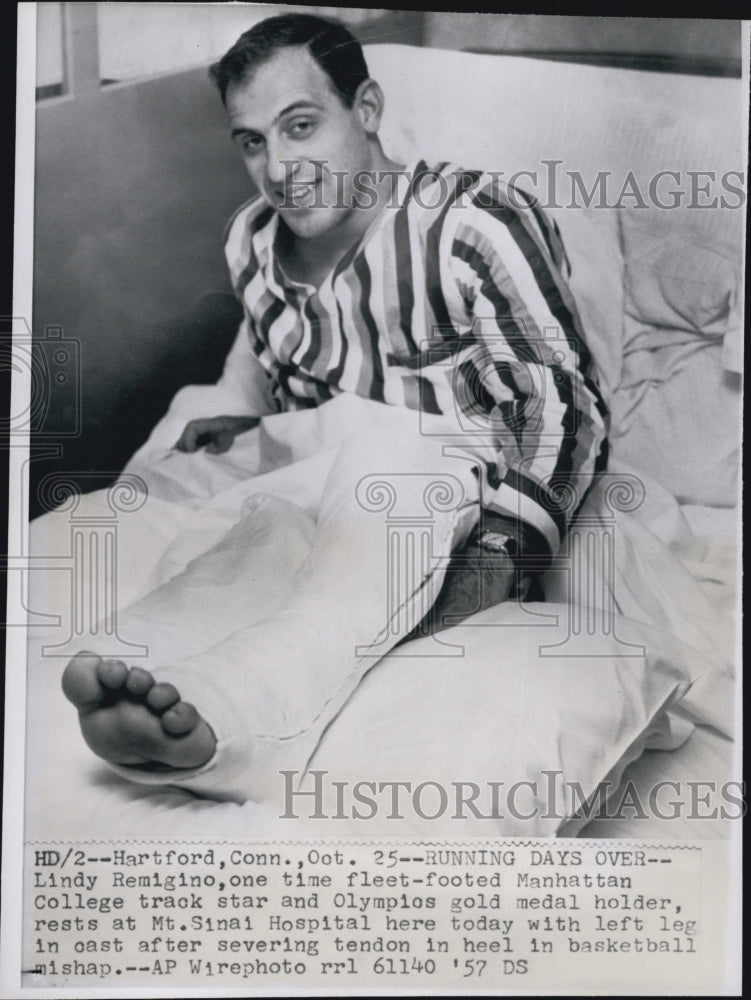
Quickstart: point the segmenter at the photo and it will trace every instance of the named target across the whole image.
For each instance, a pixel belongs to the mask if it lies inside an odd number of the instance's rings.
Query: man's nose
[[[266,172],[270,183],[277,187],[294,178],[299,166],[299,161],[289,157],[279,144],[270,143],[267,152]]]
[[[290,171],[290,166],[275,156],[269,155],[267,161],[266,170],[269,182],[275,186],[282,186],[284,183]]]

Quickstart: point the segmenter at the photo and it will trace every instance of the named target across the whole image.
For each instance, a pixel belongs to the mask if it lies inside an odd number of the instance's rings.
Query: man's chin
[[[303,239],[310,239],[325,235],[336,227],[342,220],[343,213],[335,214],[331,209],[311,208],[283,209],[279,210],[279,215],[289,230],[297,237]]]

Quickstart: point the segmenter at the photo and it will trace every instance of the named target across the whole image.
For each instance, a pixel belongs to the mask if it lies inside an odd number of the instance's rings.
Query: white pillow
[[[725,335],[731,308],[737,294],[737,277],[732,262],[716,251],[696,243],[688,242],[678,233],[650,240],[634,241],[630,249],[627,264],[626,307],[630,314],[646,323],[674,328],[686,329],[707,335]]]
[[[600,655],[566,656],[551,648],[568,634],[568,607],[556,604],[528,605],[525,613],[511,602],[489,609],[437,638],[464,646],[463,656],[436,659],[436,639],[424,638],[396,650],[370,671],[324,736],[309,766],[328,773],[321,780],[327,817],[336,814],[335,780],[347,782],[344,800],[348,822],[308,819],[309,832],[352,831],[362,835],[468,835],[543,837],[575,834],[587,819],[575,817],[580,798],[562,783],[577,782],[585,801],[605,782],[608,793],[616,791],[623,769],[652,744],[665,746],[665,711],[687,690],[690,674],[699,675],[704,665],[687,663],[686,648],[634,621],[619,617],[616,631],[620,638],[647,648],[646,656],[606,635],[596,639]],[[431,783],[418,795],[416,810],[410,793],[403,793],[402,821],[391,819],[389,790],[376,797],[380,807],[375,817],[352,821],[352,787],[357,782],[410,781],[412,793],[422,781]],[[475,803],[482,814],[501,813],[499,818],[477,819],[465,805],[462,818],[454,818],[456,782],[474,783],[481,789]],[[294,798],[299,817],[309,816],[313,799]],[[445,787],[449,800],[437,818],[420,817],[438,813],[443,802],[434,782]],[[501,782],[497,808],[493,811],[489,782]],[[558,787],[556,802],[548,796],[551,779]],[[310,773],[300,788],[313,789]],[[361,815],[367,815],[371,807],[358,806]]]
[[[742,257],[742,236],[730,224],[717,232],[702,231],[694,220],[670,212],[667,217],[651,212],[645,216],[623,211],[620,215],[625,265],[625,311],[639,326],[645,324],[653,328],[684,331],[704,337],[723,337],[723,364],[728,371],[742,372],[743,336],[742,286],[739,262]]]
[[[612,455],[647,473],[677,498],[680,503],[732,507],[738,503],[742,404],[740,376],[726,370],[721,343],[694,337],[694,343],[670,346],[669,339],[674,330],[652,331],[645,343],[652,343],[661,336],[666,342],[664,348],[644,349],[627,356],[624,362],[624,385],[613,400],[611,443]]]

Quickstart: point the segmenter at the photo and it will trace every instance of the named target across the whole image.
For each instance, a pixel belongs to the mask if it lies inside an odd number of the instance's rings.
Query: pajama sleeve
[[[607,457],[607,411],[595,379],[593,360],[584,337],[577,309],[565,280],[566,259],[557,229],[545,216],[540,207],[517,191],[494,181],[478,185],[457,205],[451,230],[451,268],[470,318],[472,350],[462,358],[465,405],[487,419],[488,460],[480,471],[485,525],[513,535],[519,550],[536,568],[544,569],[558,549],[596,474],[605,468]]]
[[[274,394],[274,382],[269,372],[272,360],[267,347],[257,333],[256,322],[248,306],[245,295],[248,285],[261,280],[260,265],[253,240],[258,228],[267,223],[272,214],[261,198],[256,198],[239,208],[225,228],[224,249],[230,279],[235,295],[243,310],[243,319],[235,342],[225,364],[221,382],[247,403],[247,413],[259,417],[279,412],[279,406]]]
[[[277,408],[271,394],[271,385],[269,376],[252,351],[249,327],[250,321],[246,314],[241,323],[235,341],[225,361],[222,374],[217,385],[231,398],[237,401],[241,414],[260,417],[277,412]]]

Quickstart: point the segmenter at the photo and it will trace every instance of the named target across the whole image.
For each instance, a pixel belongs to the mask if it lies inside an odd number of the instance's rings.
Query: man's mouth
[[[320,181],[304,182],[295,181],[287,188],[275,192],[275,200],[278,208],[308,208],[316,206],[320,207],[318,200],[318,190],[320,186]]]

